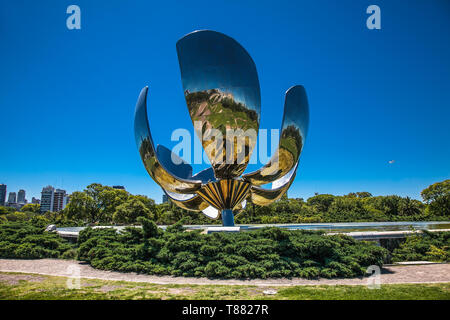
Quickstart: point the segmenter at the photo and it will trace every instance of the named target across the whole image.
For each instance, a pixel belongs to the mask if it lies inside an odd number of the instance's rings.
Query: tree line
[[[245,209],[236,214],[236,223],[240,224],[261,223],[265,224],[280,223],[310,223],[333,222],[368,221],[417,221],[450,220],[450,179],[432,184],[421,192],[422,201],[396,195],[380,196],[374,196],[368,192],[358,192],[340,196],[328,194],[318,194],[305,200],[301,198],[283,198],[269,206],[261,207],[248,203]],[[24,221],[32,219],[51,222],[60,225],[115,224],[136,224],[138,217],[144,217],[151,220],[160,225],[171,225],[181,220],[186,224],[220,224],[221,220],[211,220],[199,212],[189,212],[170,203],[156,204],[154,200],[142,195],[133,195],[126,191],[95,183],[88,185],[83,191],[77,191],[72,194],[69,204],[60,212],[48,212],[44,214],[39,214],[39,204],[27,204],[18,212],[15,208],[0,207],[0,222],[11,221]]]

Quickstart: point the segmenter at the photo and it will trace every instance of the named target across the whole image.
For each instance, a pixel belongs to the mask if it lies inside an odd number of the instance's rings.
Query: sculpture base
[[[227,227],[231,227],[234,226],[234,215],[232,210],[230,209],[225,209],[221,211],[222,221],[223,226]]]
[[[240,232],[240,228],[239,226],[229,227],[220,226],[216,226],[214,227],[209,227],[206,229],[206,233],[209,234],[217,232]]]

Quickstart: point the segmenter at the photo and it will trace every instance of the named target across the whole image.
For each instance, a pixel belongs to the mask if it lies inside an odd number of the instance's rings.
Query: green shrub
[[[75,249],[70,249],[66,251],[59,257],[62,259],[68,259],[70,260],[77,259],[78,253],[79,252]]]
[[[8,222],[6,223],[0,224],[0,258],[7,258],[29,259],[48,258],[58,258],[72,249],[72,245],[54,233],[44,231],[44,227],[40,227],[26,222]]]
[[[423,234],[416,235],[409,237],[397,248],[393,251],[392,258],[392,262],[411,261],[425,261],[448,262],[450,261],[450,232],[437,232],[435,233],[424,231]]]
[[[131,271],[149,274],[219,278],[248,278],[295,277],[316,278],[320,276],[327,277],[351,277],[364,275],[367,267],[374,264],[381,266],[388,254],[387,250],[367,242],[360,242],[346,236],[338,235],[327,236],[319,232],[307,231],[294,231],[278,228],[266,228],[250,232],[201,234],[200,231],[183,231],[179,225],[168,229],[164,232],[148,220],[140,218],[144,228],[128,228],[121,232],[117,232],[113,229],[95,229],[87,228],[80,233],[78,258],[90,263],[93,267],[106,270]]]

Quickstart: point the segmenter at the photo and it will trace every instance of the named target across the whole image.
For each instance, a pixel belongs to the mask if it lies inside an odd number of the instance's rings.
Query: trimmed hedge
[[[9,223],[0,224],[0,258],[32,259],[45,258],[56,258],[63,257],[64,252],[65,253],[64,257],[72,258],[76,257],[72,254],[67,254],[72,247],[68,242],[57,235],[57,234],[49,232],[44,232],[45,228],[22,222],[7,222]]]
[[[392,256],[393,262],[408,261],[427,261],[446,262],[450,262],[450,232],[438,232],[434,233],[423,230],[423,234],[408,237],[398,248],[394,249]]]
[[[178,223],[164,231],[160,230],[151,220],[140,218],[143,228],[128,228],[120,234],[113,229],[97,229],[87,228],[79,234],[79,259],[86,261],[94,267],[99,269],[162,275],[187,276],[218,278],[263,278],[296,277],[312,278],[321,277],[352,277],[364,275],[367,267],[371,265],[381,266],[388,255],[388,250],[367,242],[356,241],[350,237],[342,235],[325,236],[320,232],[298,230],[294,231],[277,228],[267,228],[250,232],[201,234],[200,231],[183,231]]]

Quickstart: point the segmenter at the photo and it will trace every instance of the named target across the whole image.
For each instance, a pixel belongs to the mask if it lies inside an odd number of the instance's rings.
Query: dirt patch
[[[89,282],[82,282],[82,287],[94,287],[99,285],[100,284]]]
[[[130,289],[136,289],[137,290],[146,289],[146,287],[144,286],[129,286]]]
[[[258,296],[263,295],[263,291],[268,290],[273,290],[273,288],[267,287],[269,288],[261,287],[257,287],[255,288],[249,288],[247,291],[250,296]]]
[[[181,288],[170,288],[166,291],[170,294],[181,295],[188,295],[193,294],[197,291],[193,289],[188,287],[183,287]]]
[[[18,285],[21,280],[25,281],[34,282],[41,282],[45,280],[45,278],[40,276],[31,275],[27,275],[7,274],[0,274],[0,281],[9,285]]]
[[[122,285],[104,285],[106,286],[102,286],[99,290],[106,293],[112,291],[116,291],[114,290],[126,288],[126,286]]]

